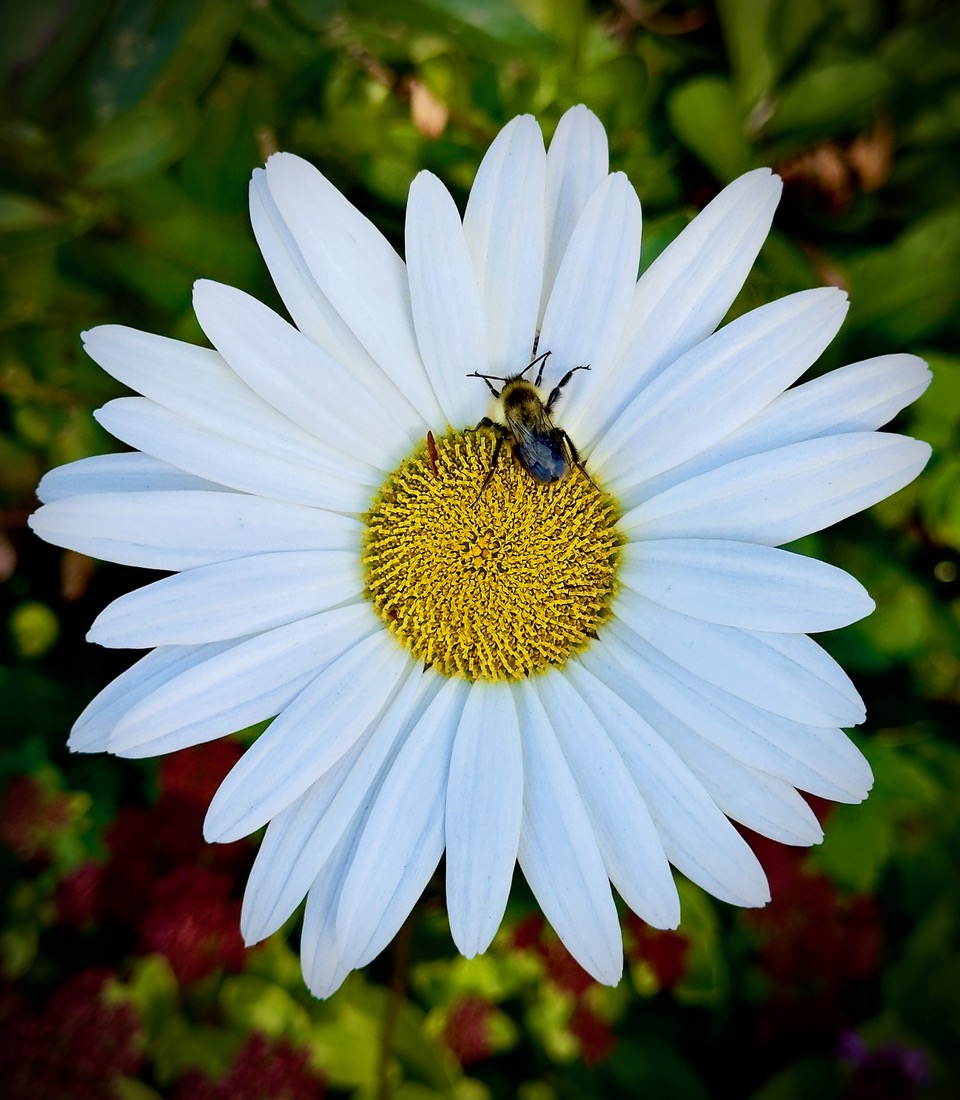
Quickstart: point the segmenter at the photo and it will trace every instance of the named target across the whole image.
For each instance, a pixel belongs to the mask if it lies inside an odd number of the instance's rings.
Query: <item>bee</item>
[[[491,465],[478,494],[478,500],[494,474],[504,441],[509,440],[513,455],[524,469],[538,482],[551,483],[565,477],[573,464],[588,477],[575,446],[567,433],[554,425],[550,415],[562,391],[576,371],[590,369],[589,365],[576,366],[566,373],[544,401],[540,387],[549,351],[535,358],[519,373],[505,378],[473,372],[466,376],[481,378],[500,404],[504,423],[498,423],[486,416],[477,427],[492,427],[497,434]],[[524,377],[538,363],[539,367],[534,382]],[[499,390],[494,387],[493,381],[504,383]]]

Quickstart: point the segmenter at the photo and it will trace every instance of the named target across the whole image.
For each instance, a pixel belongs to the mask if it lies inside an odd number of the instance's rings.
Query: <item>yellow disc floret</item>
[[[609,614],[621,539],[615,526],[618,517],[615,503],[578,468],[552,484],[539,483],[510,458],[506,446],[493,476],[480,493],[491,464],[495,434],[484,428],[431,440],[389,476],[366,520],[364,561],[368,594],[390,630],[416,656],[448,676],[492,680],[516,679],[559,666],[588,643]]]

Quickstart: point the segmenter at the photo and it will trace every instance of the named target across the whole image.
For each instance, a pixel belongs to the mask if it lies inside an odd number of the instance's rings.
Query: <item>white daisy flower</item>
[[[798,790],[849,803],[863,800],[872,782],[867,763],[841,730],[864,720],[864,706],[843,670],[808,636],[864,617],[874,606],[861,584],[837,568],[775,547],[830,525],[906,486],[928,460],[926,444],[877,430],[928,385],[925,363],[910,355],[883,355],[794,386],[839,330],[848,303],[834,287],[794,293],[719,327],[769,230],[781,183],[763,168],[726,187],[637,281],[641,218],[637,196],[623,173],[608,174],[605,132],[584,106],[563,116],[548,150],[532,117],[514,118],[484,156],[463,219],[440,180],[423,171],[409,189],[405,264],[375,227],[307,161],[275,154],[251,184],[252,226],[293,325],[237,289],[201,280],[194,309],[214,351],[114,325],[85,333],[86,351],[109,373],[144,396],[109,401],[97,419],[133,452],[82,459],[45,476],[32,526],[46,540],[96,557],[173,573],[110,604],[89,632],[103,646],[153,649],[87,706],[70,735],[72,750],[141,757],[174,751],[274,718],[221,785],[205,821],[209,841],[231,841],[268,825],[244,898],[243,933],[252,944],[281,927],[306,895],[301,961],[310,989],[324,997],[389,944],[444,855],[451,936],[466,956],[486,950],[503,916],[516,862],[565,946],[598,981],[618,981],[623,947],[611,883],[629,907],[657,928],[677,925],[680,907],[670,865],[720,899],[745,907],[768,901],[766,877],[731,820],[790,845],[816,844],[822,831]],[[514,429],[476,426],[504,386]],[[542,390],[505,382],[546,351]]]

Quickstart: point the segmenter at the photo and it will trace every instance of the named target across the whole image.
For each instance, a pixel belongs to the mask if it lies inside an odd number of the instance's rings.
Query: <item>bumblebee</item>
[[[535,358],[519,373],[505,378],[473,372],[467,376],[482,379],[501,406],[504,424],[486,417],[477,426],[491,426],[497,434],[491,465],[478,494],[479,499],[495,472],[504,440],[509,440],[513,455],[523,468],[538,482],[551,483],[565,477],[573,464],[588,477],[573,442],[564,430],[555,426],[550,415],[564,388],[577,370],[590,370],[589,365],[576,366],[567,372],[550,392],[544,403],[540,386],[549,351]],[[534,382],[524,377],[538,363],[539,367]],[[496,381],[504,383],[498,391],[492,383]]]

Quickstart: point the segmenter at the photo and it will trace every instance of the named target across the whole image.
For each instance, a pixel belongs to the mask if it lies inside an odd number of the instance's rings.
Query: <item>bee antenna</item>
[[[538,363],[542,363],[537,382],[539,386],[539,381],[542,376],[543,370],[546,360],[553,352],[547,351],[536,357],[519,373],[518,377],[522,377],[533,367]]]

